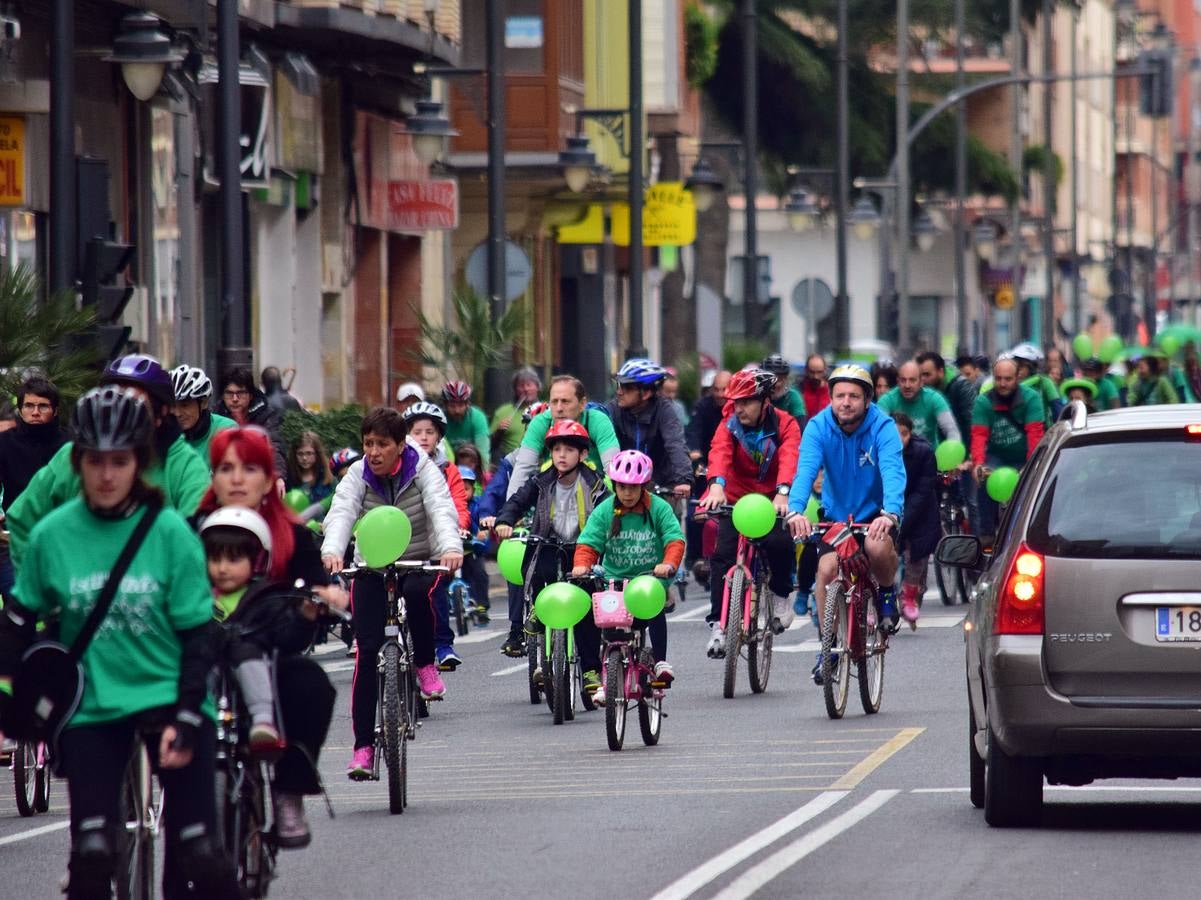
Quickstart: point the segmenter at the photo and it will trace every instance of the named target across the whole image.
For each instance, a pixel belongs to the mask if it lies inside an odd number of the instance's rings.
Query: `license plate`
[[[1162,642],[1201,642],[1201,607],[1182,606],[1156,607],[1156,640]]]

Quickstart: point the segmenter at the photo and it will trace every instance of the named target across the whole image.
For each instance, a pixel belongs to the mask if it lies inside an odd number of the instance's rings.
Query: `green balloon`
[[[300,489],[292,489],[285,494],[283,499],[286,506],[294,512],[300,514],[310,505],[310,501],[306,494]]]
[[[776,512],[771,500],[762,494],[752,493],[744,496],[735,504],[732,514],[733,524],[740,533],[751,539],[758,539],[767,535],[776,525]]]
[[[804,514],[806,518],[810,520],[813,524],[818,524],[820,520],[820,503],[817,497],[811,495],[805,509]]]
[[[986,483],[986,490],[989,497],[999,503],[1007,503],[1012,496],[1019,479],[1019,471],[1012,467],[1002,467],[993,471],[989,476]]]
[[[566,629],[572,627],[582,620],[591,607],[591,600],[587,593],[579,586],[565,582],[548,584],[538,595],[535,602],[535,610],[538,620],[551,629]]]
[[[1110,364],[1115,361],[1122,350],[1122,343],[1120,338],[1115,335],[1109,335],[1102,340],[1098,349],[1098,357],[1103,363]]]
[[[1168,334],[1162,337],[1160,341],[1160,346],[1165,353],[1169,356],[1174,355],[1180,348],[1180,341],[1176,336]]]
[[[506,539],[499,545],[497,553],[497,562],[500,573],[511,584],[521,586],[524,582],[522,568],[527,544],[521,541],[510,539]]]
[[[1072,343],[1073,351],[1077,360],[1082,360],[1090,358],[1094,355],[1095,350],[1093,340],[1088,334],[1080,333],[1075,336]]]
[[[651,619],[658,615],[664,608],[666,601],[666,591],[662,582],[651,575],[642,575],[627,581],[624,592],[624,603],[630,614],[641,619]]]
[[[411,522],[403,511],[393,506],[381,506],[371,510],[359,521],[356,534],[357,548],[368,567],[381,568],[397,560],[408,547],[411,537]]]
[[[950,471],[962,464],[966,457],[966,447],[960,440],[949,440],[939,444],[935,452],[936,462],[938,470],[942,472]]]

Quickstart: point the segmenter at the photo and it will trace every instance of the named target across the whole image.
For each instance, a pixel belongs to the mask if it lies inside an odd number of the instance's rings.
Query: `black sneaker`
[[[545,630],[545,626],[539,621],[535,615],[531,613],[526,619],[523,626],[524,633],[527,635],[538,635],[543,634]]]
[[[527,652],[526,645],[523,637],[518,634],[511,634],[501,647],[501,653],[506,656],[514,658],[524,658]]]

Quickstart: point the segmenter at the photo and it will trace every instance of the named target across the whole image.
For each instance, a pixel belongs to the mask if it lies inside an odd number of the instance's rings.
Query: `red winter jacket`
[[[755,462],[740,439],[742,428],[735,415],[727,415],[718,427],[713,437],[708,459],[707,473],[710,480],[719,477],[726,479],[725,490],[728,502],[733,503],[748,493],[760,493],[771,496],[781,484],[791,484],[795,476],[800,451],[801,431],[795,418],[787,413],[767,404],[762,434],[760,453],[770,453],[770,458],[764,462]]]
[[[446,466],[443,471],[458,515],[460,530],[470,529],[471,518],[468,506],[469,497],[466,485],[461,476],[456,465],[452,463]]]
[[[815,384],[808,378],[802,378],[800,384],[800,391],[805,404],[807,418],[811,419],[830,403],[830,395],[828,383],[822,381]]]

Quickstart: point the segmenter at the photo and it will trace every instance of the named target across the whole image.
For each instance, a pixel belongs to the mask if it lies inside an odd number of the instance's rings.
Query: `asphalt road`
[[[503,625],[475,631],[458,645],[466,665],[447,677],[448,699],[436,705],[411,749],[411,805],[402,816],[389,816],[383,783],[352,784],[342,773],[351,753],[348,702],[351,663],[336,651],[321,658],[339,690],[339,707],[321,767],[337,817],[328,819],[319,800],[308,802],[315,842],[306,850],[283,852],[271,896],[282,898],[452,897],[707,898],[830,896],[1127,898],[1153,892],[1157,898],[1196,897],[1195,847],[1201,824],[1201,782],[1104,782],[1084,788],[1048,789],[1044,822],[1037,830],[991,830],[968,801],[961,611],[928,600],[919,630],[898,635],[887,656],[883,708],[877,716],[862,715],[853,689],[845,720],[827,720],[819,691],[808,680],[815,634],[806,620],[778,639],[768,692],[752,697],[743,671],[737,698],[722,699],[720,665],[705,658],[702,601],[695,595],[675,614],[670,630],[670,655],[677,672],[659,747],[643,747],[634,722],[622,753],[608,751],[600,713],[581,713],[574,722],[554,727],[547,707],[529,705],[523,669],[498,653]],[[55,783],[50,814],[19,819],[7,783],[0,804],[0,898],[54,898],[66,863],[65,789]]]

